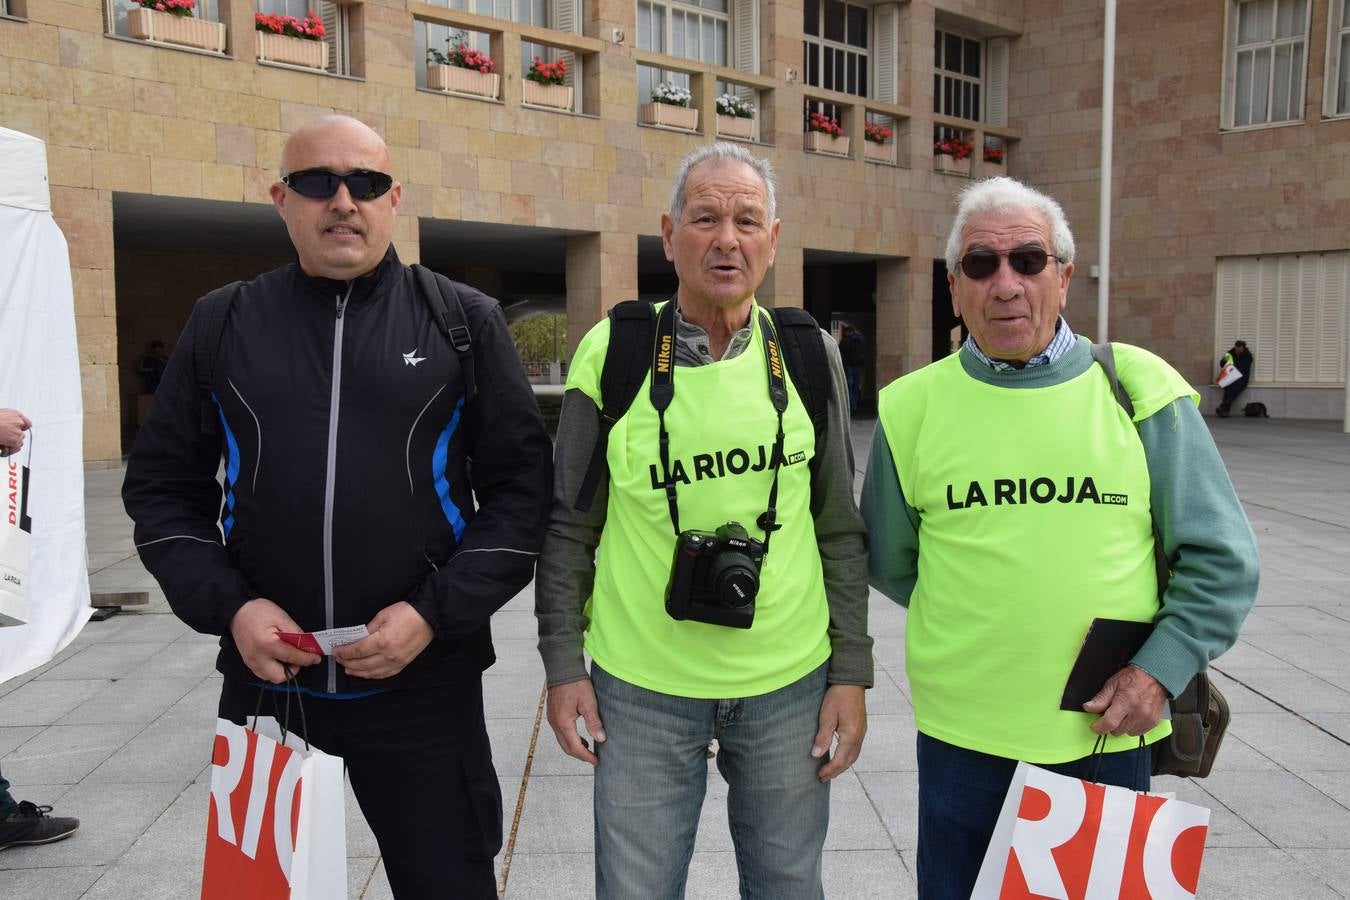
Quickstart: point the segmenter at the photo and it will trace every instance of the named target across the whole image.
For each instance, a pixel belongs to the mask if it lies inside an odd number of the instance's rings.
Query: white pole
[[[1345,366],[1346,372],[1345,395],[1345,413],[1343,421],[1343,432],[1350,435],[1350,322],[1348,322],[1346,330],[1347,334],[1347,339],[1345,349],[1346,355]]]
[[[1115,34],[1116,0],[1105,0],[1102,81],[1102,113],[1099,212],[1099,269],[1097,313],[1098,317],[1097,342],[1102,343],[1109,341],[1109,303],[1112,172],[1113,114]]]

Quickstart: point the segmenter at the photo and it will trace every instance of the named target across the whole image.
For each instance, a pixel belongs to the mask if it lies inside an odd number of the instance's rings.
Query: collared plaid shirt
[[[1031,368],[1051,363],[1061,357],[1073,347],[1077,338],[1061,315],[1058,320],[1055,333],[1047,347],[1039,354],[1029,359],[1023,368]],[[968,335],[963,348],[968,350],[981,362],[996,372],[1016,371],[1017,367],[1005,362],[991,359],[980,350],[972,335]]]

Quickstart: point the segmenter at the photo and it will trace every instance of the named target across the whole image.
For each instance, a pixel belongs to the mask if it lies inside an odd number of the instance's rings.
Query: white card
[[[369,632],[365,625],[352,626],[313,632],[313,636],[325,655],[331,654],[334,648],[356,642],[368,636]]]

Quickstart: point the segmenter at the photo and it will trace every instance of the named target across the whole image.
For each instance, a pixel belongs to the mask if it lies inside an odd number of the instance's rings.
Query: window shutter
[[[554,30],[571,34],[580,33],[580,17],[579,0],[551,0],[550,7],[551,22],[550,27]],[[565,60],[568,68],[564,83],[575,88],[581,84],[581,71],[582,59],[572,52],[560,50],[555,50],[555,60]],[[580,90],[573,90],[574,110],[580,99]]]
[[[986,107],[984,120],[993,125],[1007,126],[1007,104],[1009,60],[1009,39],[1005,37],[997,37],[986,40]]]
[[[896,102],[898,95],[897,89],[898,49],[899,44],[898,29],[899,12],[897,3],[882,3],[873,8],[873,26],[874,38],[871,50],[874,82],[870,96],[882,101]]]
[[[1236,101],[1236,71],[1237,65],[1236,54],[1238,6],[1237,0],[1230,0],[1225,5],[1225,38],[1221,88],[1221,113],[1220,126],[1225,129],[1234,127],[1235,117],[1234,109]]]
[[[1350,363],[1347,353],[1347,340],[1350,336],[1350,251],[1324,254],[1320,280],[1318,285],[1317,352],[1318,357],[1317,380],[1324,383],[1345,383]]]
[[[734,0],[734,43],[733,56],[734,68],[743,71],[759,73],[758,34],[758,0]]]
[[[1344,3],[1337,1],[1331,4],[1328,23],[1328,40],[1323,91],[1323,116],[1330,117],[1337,115],[1340,74],[1342,67],[1347,66],[1347,61],[1341,58],[1342,43],[1340,37],[1340,30],[1343,26]]]
[[[325,31],[324,41],[329,47],[327,71],[334,74],[349,74],[347,27],[348,21],[346,8],[333,2],[320,2],[318,6],[320,15]]]

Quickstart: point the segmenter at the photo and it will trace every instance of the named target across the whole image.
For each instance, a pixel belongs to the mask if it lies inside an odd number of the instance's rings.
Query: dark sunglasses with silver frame
[[[340,184],[345,184],[352,199],[364,201],[374,200],[388,192],[394,183],[391,175],[376,171],[359,169],[339,174],[323,168],[315,168],[296,171],[282,176],[280,182],[302,196],[317,199],[326,199],[335,195]]]
[[[1045,249],[1037,247],[1021,247],[1002,254],[991,250],[972,250],[959,259],[960,271],[972,280],[981,280],[991,276],[998,270],[1000,257],[1006,257],[1013,271],[1022,275],[1032,276],[1041,273],[1045,268],[1051,256]],[[1063,263],[1063,258],[1055,256],[1056,261]]]

